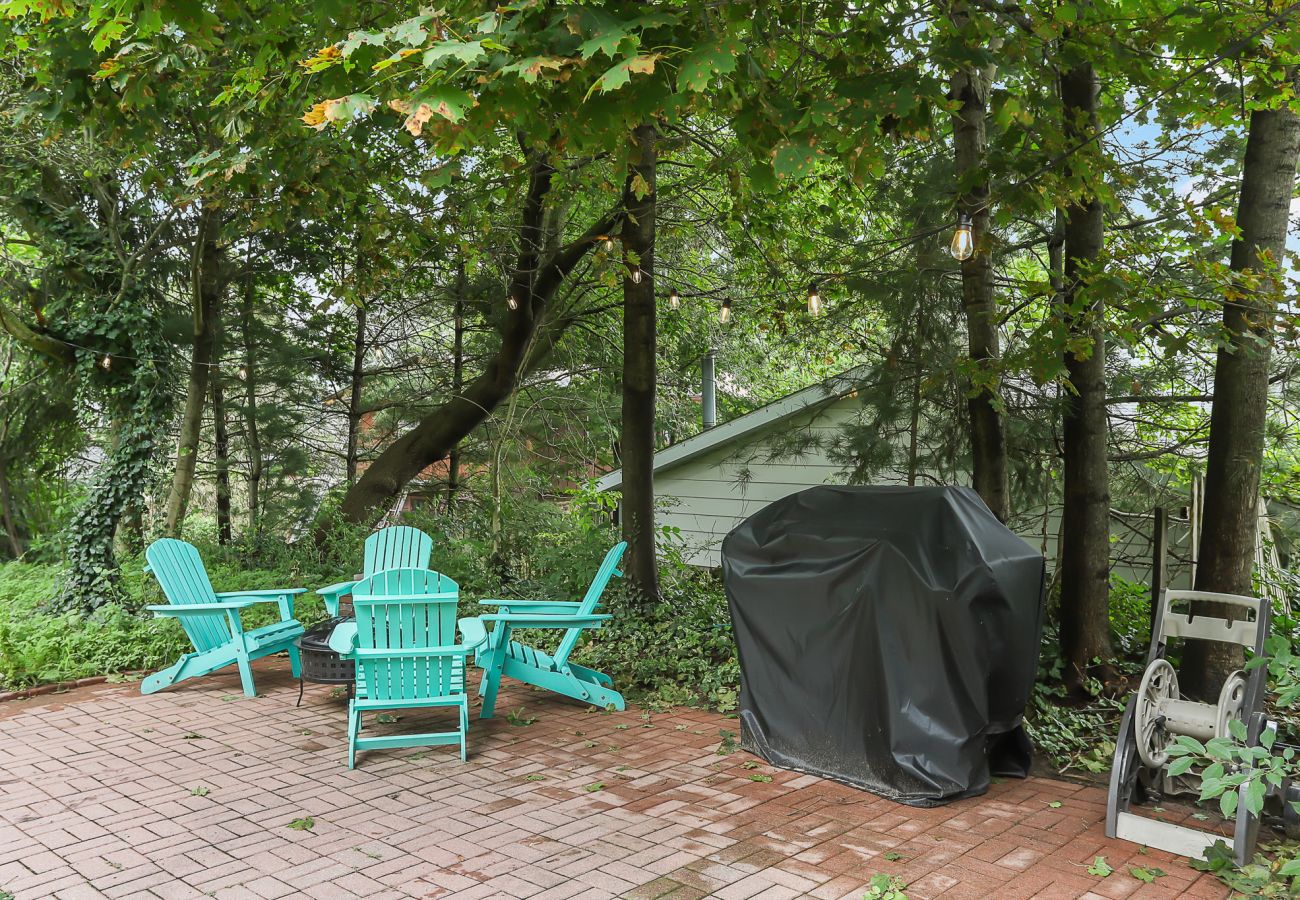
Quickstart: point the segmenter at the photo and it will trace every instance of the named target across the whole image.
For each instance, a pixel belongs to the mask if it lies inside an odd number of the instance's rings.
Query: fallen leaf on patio
[[[758,768],[759,763],[751,760],[743,763],[742,767],[748,770]]]
[[[304,729],[300,731],[301,735],[305,736],[309,736],[314,733],[309,729]]]
[[[221,698],[221,702],[232,702],[238,699],[238,695],[226,695]]]
[[[545,776],[538,774],[530,774],[525,776],[525,780],[531,782],[539,782],[545,780]]]
[[[717,751],[717,755],[728,755],[734,752],[738,746],[735,733],[724,729],[720,729],[721,743]]]
[[[582,743],[585,748],[591,748],[597,746],[597,742],[588,740]]]
[[[868,890],[863,896],[865,900],[907,900],[907,895],[903,892],[907,885],[899,876],[883,873],[872,876]]]
[[[576,736],[585,736],[585,732],[583,731],[575,731],[572,733]]]
[[[427,753],[422,751],[410,755],[406,758],[409,760],[419,760],[423,759],[427,757]]]
[[[674,727],[676,731],[684,731],[688,730],[688,726],[684,725],[679,725]]]
[[[189,732],[184,735],[182,739],[189,740],[193,740],[202,739],[202,735],[194,732]]]
[[[520,707],[519,709],[509,712],[506,718],[510,725],[520,727],[533,725],[537,720],[536,717],[529,717],[524,715],[525,707]]]
[[[592,792],[599,791],[604,789],[604,785],[601,781],[584,786],[584,790],[588,792]]]
[[[1205,821],[1209,819],[1209,816],[1203,813],[1193,813],[1192,816],[1195,819],[1201,821]]]
[[[1167,873],[1158,868],[1131,867],[1128,872],[1138,880],[1148,884],[1153,883],[1157,878],[1165,876]]]
[[[884,854],[883,858],[888,861],[899,861],[905,859],[905,856],[901,853],[895,851],[891,851]]]
[[[754,782],[769,783],[773,781],[772,776],[761,774],[751,774],[748,779]]]
[[[378,860],[382,858],[381,854],[376,853],[368,851],[366,851],[359,847],[354,847],[353,849],[372,859]]]
[[[1087,870],[1088,874],[1104,878],[1109,876],[1114,870],[1107,862],[1104,856],[1097,856]]]
[[[400,721],[400,716],[384,713],[386,714],[380,714],[377,718],[377,722],[380,724],[395,724]]]
[[[1063,805],[1061,801],[1052,801],[1048,803],[1049,808],[1057,809],[1062,807]]]
[[[201,797],[207,797],[210,793],[210,789],[205,786],[199,786],[191,789],[191,795]]]
[[[304,831],[309,831],[313,829],[315,824],[314,818],[310,816],[295,819],[286,826],[293,830]]]
[[[627,730],[630,726],[625,723],[614,726],[618,730]]]

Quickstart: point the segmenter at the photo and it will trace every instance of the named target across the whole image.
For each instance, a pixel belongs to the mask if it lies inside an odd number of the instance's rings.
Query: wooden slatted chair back
[[[367,577],[388,569],[428,569],[432,550],[432,539],[420,530],[407,526],[394,526],[380,529],[365,539],[364,549],[363,575]]]
[[[603,594],[612,577],[623,575],[618,566],[627,547],[627,542],[620,542],[609,550],[582,600],[577,612],[581,616],[589,616],[596,612]],[[581,635],[582,628],[570,628],[566,632],[557,649],[555,659],[562,664],[567,662],[568,657],[575,647]]]
[[[196,605],[218,601],[199,553],[194,546],[182,540],[166,538],[154,542],[146,551],[147,568],[157,579],[169,603],[176,605]],[[232,635],[225,615],[204,615],[179,617],[180,622],[197,651],[201,652],[221,646],[230,641]]]
[[[452,646],[457,642],[457,616],[458,584],[445,575],[426,569],[405,568],[382,571],[358,582],[351,591],[358,629],[357,663],[361,668],[368,700],[414,700],[455,695],[464,692],[464,660],[453,655],[405,654],[400,652]],[[385,650],[398,651],[385,656]]]

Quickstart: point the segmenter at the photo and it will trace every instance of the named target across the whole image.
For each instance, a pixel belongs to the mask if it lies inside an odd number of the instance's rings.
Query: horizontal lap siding
[[[664,509],[658,516],[658,524],[679,530],[690,564],[713,567],[720,565],[720,542],[738,523],[774,501],[815,485],[847,483],[846,468],[828,458],[827,447],[842,434],[842,425],[856,415],[861,405],[854,398],[836,402],[816,416],[808,414],[758,433],[655,475],[655,493]],[[792,436],[818,437],[822,446],[804,446],[802,454],[791,450]]]

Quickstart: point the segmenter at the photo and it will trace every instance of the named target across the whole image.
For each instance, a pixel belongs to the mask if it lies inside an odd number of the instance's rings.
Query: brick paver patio
[[[908,808],[832,782],[768,767],[744,752],[718,756],[720,730],[736,731],[736,721],[701,711],[597,713],[567,701],[515,687],[503,694],[499,710],[525,709],[522,717],[472,723],[469,763],[463,764],[445,747],[363,753],[356,771],[345,768],[344,701],[313,685],[296,710],[297,688],[281,660],[258,668],[259,699],[243,698],[234,674],[210,677],[146,698],[135,685],[104,685],[0,706],[0,889],[18,898],[249,898],[310,897],[725,898],[861,897],[873,873],[897,873],[911,898],[1225,897],[1220,884],[1167,854],[1104,839],[1102,790],[1038,777],[994,785],[987,796],[930,810]],[[1128,874],[1129,866],[1158,867],[1168,873],[1147,886]],[[1090,876],[1085,866],[1101,854],[1116,870],[1108,879]],[[314,818],[312,830],[292,830],[291,821]],[[427,714],[411,715],[395,726],[404,729]]]

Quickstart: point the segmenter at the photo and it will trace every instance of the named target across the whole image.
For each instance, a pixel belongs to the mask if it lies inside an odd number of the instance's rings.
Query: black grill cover
[[[992,774],[1025,776],[1031,752],[1020,722],[1037,672],[1045,566],[1043,557],[998,521],[972,489],[959,487],[855,487],[817,486],[774,502],[735,528],[723,541],[723,572],[742,674],[742,746],[776,765],[839,780],[911,805],[930,806],[985,792]]]

